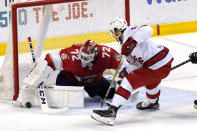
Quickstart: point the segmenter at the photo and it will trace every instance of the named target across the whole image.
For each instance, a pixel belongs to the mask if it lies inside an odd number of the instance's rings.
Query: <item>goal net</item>
[[[128,21],[129,18],[126,12],[128,11],[128,0],[47,0],[45,1],[31,1],[19,3],[13,3],[11,6],[11,14],[12,20],[10,26],[9,40],[7,43],[7,47],[5,56],[4,61],[1,67],[0,72],[0,98],[14,99],[15,100],[17,99],[20,87],[23,83],[23,80],[31,69],[32,57],[28,41],[28,37],[31,37],[36,57],[40,57],[44,58],[46,54],[51,51],[58,50],[68,47],[74,44],[84,43],[85,41],[89,39],[93,40],[99,44],[104,44],[116,41],[112,36],[109,35],[108,30],[110,22],[115,18],[119,17],[126,18]]]

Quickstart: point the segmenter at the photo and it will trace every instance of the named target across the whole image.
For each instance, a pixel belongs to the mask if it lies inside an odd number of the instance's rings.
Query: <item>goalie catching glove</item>
[[[52,77],[54,73],[54,70],[50,67],[48,65],[46,60],[38,59],[37,62],[32,70],[29,74],[23,81],[24,83],[28,85],[37,87],[41,82],[47,83],[48,82],[49,82]]]

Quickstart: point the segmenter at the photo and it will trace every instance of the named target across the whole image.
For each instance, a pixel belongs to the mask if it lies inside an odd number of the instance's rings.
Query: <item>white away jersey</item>
[[[134,27],[136,28],[127,27],[125,31],[124,32],[124,37],[122,45],[130,38],[132,37],[137,43],[136,46],[130,54],[131,55],[126,56],[127,60],[129,60],[130,63],[135,65],[138,67],[144,67],[149,68],[155,70],[163,66],[169,62],[173,58],[168,49],[168,48],[165,47],[161,45],[157,46],[150,40],[148,39],[152,36],[153,32],[153,29],[149,26],[142,26],[140,27]]]

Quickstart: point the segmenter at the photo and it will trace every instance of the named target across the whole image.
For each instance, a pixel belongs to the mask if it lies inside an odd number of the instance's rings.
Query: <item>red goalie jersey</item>
[[[63,49],[60,51],[53,52],[49,54],[47,54],[45,59],[48,63],[49,66],[55,70],[60,70],[66,78],[73,82],[77,85],[92,86],[97,84],[100,80],[103,75],[103,72],[107,69],[116,69],[118,66],[122,57],[119,53],[112,48],[102,45],[97,45],[97,53],[94,60],[84,67],[82,66],[82,62],[80,54],[80,50],[82,46],[81,44],[77,45],[74,45],[68,48]]]

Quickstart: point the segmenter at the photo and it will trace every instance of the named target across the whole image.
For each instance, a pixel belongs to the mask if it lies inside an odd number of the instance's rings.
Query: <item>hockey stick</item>
[[[51,113],[49,114],[54,113],[58,113],[63,112],[69,109],[67,108],[63,108],[59,109],[49,108],[47,100],[46,95],[44,88],[44,84],[42,81],[38,86],[38,91],[41,105],[41,109],[43,113],[49,113],[47,114]]]
[[[34,65],[36,63],[35,56],[33,49],[33,47],[31,37],[28,37],[29,46],[31,51],[32,58]]]
[[[111,83],[110,81],[110,85],[106,93],[104,98],[101,102],[101,109],[106,100],[111,88],[117,74],[119,69],[121,66],[123,62],[122,59],[119,64],[113,77]]]
[[[46,95],[44,88],[44,83],[42,82],[36,87],[38,88],[38,92],[40,100],[41,109],[43,113],[56,113],[63,112],[65,111],[69,109],[67,108],[63,108],[59,109],[49,108]],[[35,57],[36,59],[33,49],[31,37],[28,37],[29,44],[32,56],[33,61],[34,65],[36,62],[36,60]]]
[[[187,63],[191,61],[191,59],[189,59],[185,61],[171,68],[171,70],[173,70]]]

